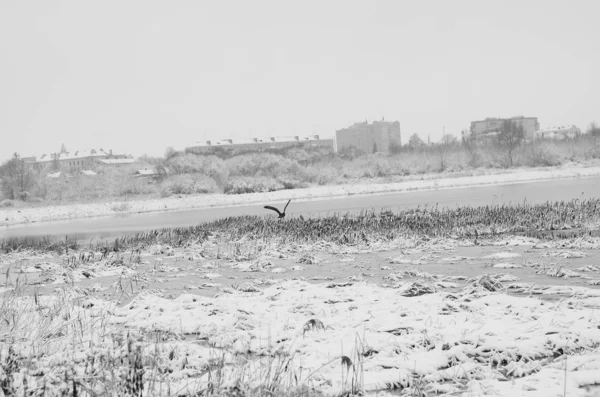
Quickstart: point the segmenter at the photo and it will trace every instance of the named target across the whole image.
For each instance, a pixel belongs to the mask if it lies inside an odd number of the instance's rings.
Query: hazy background
[[[203,139],[246,138],[251,136],[319,134],[325,138],[356,121],[379,119],[400,120],[404,144],[412,132],[436,140],[445,132],[458,134],[473,120],[489,117],[538,116],[542,127],[574,123],[584,131],[590,121],[599,119],[600,65],[600,3],[593,1],[413,1],[202,1],[0,1],[0,160],[7,159],[14,151],[26,156],[59,150],[62,141],[71,150],[99,147],[139,155],[163,155],[166,146],[181,148]]]

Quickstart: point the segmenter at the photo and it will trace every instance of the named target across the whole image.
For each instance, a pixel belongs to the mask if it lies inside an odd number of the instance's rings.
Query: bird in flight
[[[264,206],[265,209],[269,209],[274,211],[277,212],[278,216],[278,218],[284,218],[285,216],[285,212],[288,206],[291,201],[291,199],[290,199],[285,206],[283,212],[280,212],[277,208],[270,206]]]

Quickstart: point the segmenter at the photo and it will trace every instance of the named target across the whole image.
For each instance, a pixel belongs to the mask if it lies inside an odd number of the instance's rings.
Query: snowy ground
[[[21,355],[43,353],[16,377],[28,375],[28,387],[64,388],[64,371],[93,389],[108,370],[100,364],[118,358],[121,367],[138,347],[144,357],[146,390],[153,386],[157,395],[166,395],[158,386],[182,393],[207,387],[209,377],[234,388],[238,379],[255,388],[275,383],[285,391],[306,385],[329,396],[359,388],[373,395],[413,395],[478,396],[594,396],[600,381],[600,238],[585,238],[545,242],[530,238],[483,239],[477,247],[470,241],[405,239],[366,246],[348,247],[319,242],[310,245],[282,246],[264,242],[231,246],[213,240],[179,249],[157,244],[140,253],[111,254],[103,258],[99,252],[80,252],[63,255],[20,252],[0,256],[0,283],[8,289],[0,309],[0,357],[6,357],[9,344]],[[133,345],[124,342],[128,333]],[[210,372],[217,365],[221,372]]]
[[[487,175],[439,179],[434,175],[424,176],[424,180],[395,183],[355,184],[317,187],[273,192],[238,195],[203,195],[184,197],[175,197],[137,201],[115,202],[91,204],[81,204],[13,209],[0,209],[0,226],[27,223],[102,216],[109,216],[117,214],[149,212],[251,204],[269,201],[325,199],[350,195],[375,194],[419,190],[451,188],[513,183],[521,183],[531,181],[583,177],[600,176],[600,166],[588,167],[568,166],[570,167],[529,169],[514,169],[504,174]]]

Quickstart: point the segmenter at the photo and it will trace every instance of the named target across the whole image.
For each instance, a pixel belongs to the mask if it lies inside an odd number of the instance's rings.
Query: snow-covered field
[[[0,209],[0,226],[34,222],[39,222],[112,215],[130,213],[152,212],[198,208],[243,205],[291,199],[298,201],[304,200],[325,199],[350,195],[380,194],[407,191],[467,187],[485,185],[494,185],[556,179],[600,176],[600,167],[567,166],[558,168],[515,169],[503,174],[497,174],[440,179],[434,175],[428,175],[422,180],[395,183],[355,184],[315,187],[303,189],[288,190],[266,193],[258,193],[239,195],[205,195],[174,197],[136,201],[64,205],[58,206],[23,208],[8,208]]]
[[[0,380],[11,372],[15,391],[46,389],[46,396],[75,388],[122,395],[143,386],[144,395],[187,395],[211,387],[235,391],[239,388],[261,395],[292,395],[302,389],[306,395],[342,395],[362,389],[368,395],[513,396],[598,396],[600,381],[600,239],[591,237],[545,242],[528,237],[481,240],[476,247],[472,242],[447,239],[399,239],[390,243],[349,247],[320,242],[308,245],[265,245],[225,246],[215,237],[200,244],[179,248],[156,244],[141,252],[112,253],[107,256],[86,250],[63,255],[22,251],[0,255],[0,281],[7,289],[0,310]],[[25,356],[18,369],[8,364]]]

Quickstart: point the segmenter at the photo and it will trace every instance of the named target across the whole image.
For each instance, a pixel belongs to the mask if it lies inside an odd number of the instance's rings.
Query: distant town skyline
[[[0,160],[8,160],[14,151],[24,156],[46,153],[65,144],[70,151],[106,146],[120,153],[162,155],[168,146],[180,149],[202,140],[241,139],[258,136],[313,135],[331,139],[336,131],[361,120],[399,120],[405,142],[414,133],[437,142],[444,132],[459,136],[474,120],[521,115],[539,118],[540,128],[575,124],[584,132],[591,121],[600,121],[597,94],[600,90],[600,54],[596,48],[600,31],[596,1],[508,1],[502,2],[456,1],[413,2],[345,0],[286,2],[272,0],[208,2],[147,0],[88,2],[70,0],[50,2],[8,0],[0,3]]]

